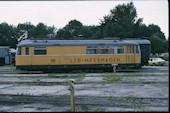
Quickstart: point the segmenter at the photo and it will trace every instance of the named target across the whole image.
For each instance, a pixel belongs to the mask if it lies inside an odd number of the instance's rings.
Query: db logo
[[[51,62],[55,62],[55,59],[51,59]]]

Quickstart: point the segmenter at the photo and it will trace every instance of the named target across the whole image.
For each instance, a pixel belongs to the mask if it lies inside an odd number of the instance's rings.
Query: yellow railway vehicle
[[[140,67],[141,65],[141,54],[139,44],[135,42],[130,41],[116,40],[23,40],[17,45],[16,64],[16,69],[27,70],[41,70],[45,71],[50,70],[63,70],[61,69],[70,70],[80,69],[83,70],[93,70],[97,69],[102,70],[108,70],[112,69],[114,64],[117,64],[117,67],[123,67],[127,68],[134,67]]]

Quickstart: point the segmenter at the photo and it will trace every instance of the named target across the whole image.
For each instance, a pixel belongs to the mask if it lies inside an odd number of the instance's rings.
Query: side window
[[[102,54],[102,50],[100,46],[98,46],[96,52],[96,54]]]
[[[136,54],[139,54],[139,46],[136,46]]]
[[[17,55],[21,55],[21,47],[18,47],[17,50]]]
[[[27,46],[25,49],[25,55],[29,55],[29,48]]]
[[[134,46],[131,46],[131,51],[129,52],[134,53]]]
[[[108,54],[108,49],[107,48],[103,48],[102,50],[102,54]]]
[[[119,55],[120,54],[123,54],[124,52],[124,48],[123,47],[119,47],[117,51]]]
[[[96,54],[96,48],[92,46],[93,47],[87,47],[87,54]]]
[[[97,49],[96,53],[99,54],[108,54],[109,52],[109,50],[107,46],[98,46]]]
[[[35,47],[34,50],[34,55],[46,55],[46,48],[44,47]]]
[[[114,51],[113,47],[110,47],[108,51],[109,54],[113,54],[114,52]]]
[[[107,49],[110,47],[104,46],[100,46],[96,47],[92,46],[91,47],[87,47],[87,54],[106,54],[111,53],[109,51],[111,50]],[[112,51],[113,53],[113,50]]]
[[[123,46],[115,46],[114,49],[114,54],[123,54],[124,53],[124,49]]]

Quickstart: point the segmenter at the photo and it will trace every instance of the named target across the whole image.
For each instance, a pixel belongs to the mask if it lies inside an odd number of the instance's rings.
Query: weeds
[[[114,97],[113,100],[120,102],[136,102],[134,101],[138,100],[138,98],[133,96],[128,96],[126,97]]]
[[[109,75],[108,76],[104,76],[103,79],[104,80],[108,83],[114,83],[121,82],[122,81],[122,77],[117,75],[111,75],[113,76]]]

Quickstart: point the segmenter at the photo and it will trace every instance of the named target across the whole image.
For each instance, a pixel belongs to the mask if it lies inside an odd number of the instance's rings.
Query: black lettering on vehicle
[[[85,60],[85,62],[89,62],[88,58],[85,58],[84,62]]]
[[[96,62],[96,60],[97,59],[93,58],[93,62]]]
[[[103,62],[106,60],[103,58],[101,58],[100,61]]]
[[[111,58],[109,58],[109,62],[113,62],[113,59]]]
[[[78,57],[77,62],[80,63],[81,61],[80,57],[79,59]]]
[[[76,63],[76,58],[74,58],[73,63]]]

